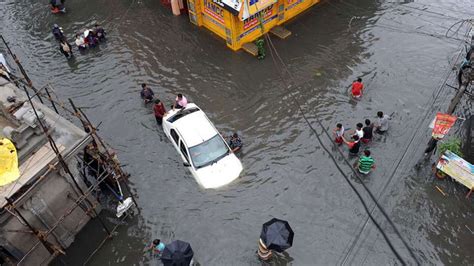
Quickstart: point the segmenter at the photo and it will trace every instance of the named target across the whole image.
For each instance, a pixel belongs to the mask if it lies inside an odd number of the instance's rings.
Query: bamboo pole
[[[76,200],[74,205],[60,217],[52,227],[46,232],[41,234],[46,237],[54,231],[61,222],[74,211],[77,207],[81,207],[80,203],[84,201],[88,203],[92,206],[92,211],[98,219],[107,233],[107,239],[110,238],[118,226],[116,226],[110,231],[106,226],[95,210],[95,206],[87,198],[107,177],[107,171],[102,175],[97,178],[97,183],[84,192],[75,179],[51,136],[42,121],[38,119],[41,127],[58,159],[58,162],[72,179],[76,187],[80,192],[80,197]],[[54,99],[45,86],[44,86],[47,96],[34,88],[30,81],[27,84],[23,83],[34,91],[33,97],[37,95],[43,104],[40,96],[48,98],[56,112],[58,113],[57,105],[67,112],[78,118],[86,129],[90,129],[89,135],[96,141],[100,143],[106,154],[106,165],[111,164],[115,172],[119,174],[120,177],[125,178],[128,176],[123,171],[120,166],[113,158],[102,139],[96,133],[97,129],[95,128],[82,110],[76,109],[74,104],[71,99],[71,104],[75,109],[74,111],[66,107],[61,101]],[[26,87],[23,87],[34,112],[38,118],[38,115],[31,96]],[[129,189],[127,184],[125,184],[125,188],[130,195],[139,214],[140,212],[134,195]],[[43,242],[37,241],[35,245],[23,256],[19,263],[25,260],[28,255],[40,244]],[[105,241],[103,241],[90,257],[95,254]],[[43,174],[38,180],[43,178],[48,174]],[[49,88],[54,91],[51,85]],[[58,97],[54,92],[54,96]],[[65,252],[61,250],[59,253]],[[52,255],[55,255],[59,252],[57,252]],[[127,213],[124,218],[128,216]],[[46,172],[49,173],[50,169]]]
[[[64,160],[55,142],[49,133],[48,130],[44,124],[39,117],[34,104],[29,94],[28,89],[24,88],[25,93],[26,93],[31,106],[39,122],[41,127],[49,142],[51,147],[55,153],[58,159],[58,160],[62,167],[66,172],[69,176],[73,182],[75,186],[83,196],[84,192],[77,182],[65,161]],[[96,218],[97,217],[99,221],[105,230],[109,233],[110,233],[110,231],[94,209],[93,208],[92,212]],[[89,205],[93,206],[89,199],[85,198],[84,201],[86,201]]]
[[[48,236],[43,234],[29,223],[27,219],[17,210],[13,202],[10,198],[6,197],[5,196],[6,201],[13,211],[17,214],[17,218],[21,220],[33,233],[48,251],[51,255],[56,255],[58,252],[64,254],[66,253],[61,249],[53,244],[44,239]]]

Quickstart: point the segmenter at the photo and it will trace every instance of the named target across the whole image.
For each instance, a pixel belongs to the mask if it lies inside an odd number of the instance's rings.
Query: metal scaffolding
[[[86,215],[92,219],[97,219],[106,233],[106,237],[102,240],[93,252],[85,259],[84,264],[88,262],[101,247],[111,238],[118,227],[126,218],[130,216],[131,212],[127,211],[121,218],[120,223],[109,229],[103,220],[96,211],[97,205],[92,202],[89,197],[95,192],[100,189],[99,186],[107,183],[116,184],[121,194],[121,184],[125,189],[126,193],[133,201],[136,211],[140,213],[134,194],[130,190],[126,182],[129,176],[122,168],[114,153],[111,151],[110,146],[97,134],[97,129],[82,110],[76,106],[72,100],[68,98],[69,106],[60,100],[51,84],[47,84],[39,89],[35,88],[16,55],[12,52],[4,38],[0,36],[8,52],[14,60],[23,77],[17,77],[12,74],[13,80],[17,87],[22,89],[26,95],[35,115],[39,122],[43,133],[46,137],[51,148],[54,152],[58,163],[62,170],[66,173],[64,177],[70,179],[78,193],[79,197],[75,198],[73,196],[69,197],[74,201],[74,205],[65,211],[48,230],[44,231],[35,228],[22,214],[15,204],[15,199],[6,198],[8,205],[5,209],[16,217],[21,223],[30,229],[23,232],[35,235],[37,240],[16,264],[20,264],[25,261],[27,257],[41,245],[48,251],[51,256],[41,263],[42,264],[54,257],[60,254],[66,254],[64,248],[48,241],[48,238],[63,221],[79,207],[83,210]],[[76,155],[76,159],[81,163],[83,171],[79,171],[82,179],[86,180],[86,170],[93,172],[95,179],[95,184],[90,184],[86,190],[77,183],[76,178],[66,162],[48,128],[42,121],[39,116],[33,100],[36,96],[43,105],[46,101],[58,115],[61,111],[78,119],[85,131],[92,139],[91,145],[87,146],[83,153],[91,152],[95,155],[88,154],[93,158],[89,161]],[[38,178],[35,184],[53,171],[58,170],[55,165],[50,165],[46,172]],[[26,190],[24,194],[30,192],[34,185]],[[97,168],[92,167],[92,162],[96,162]]]

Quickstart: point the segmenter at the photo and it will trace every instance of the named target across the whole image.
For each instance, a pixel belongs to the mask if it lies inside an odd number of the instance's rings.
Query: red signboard
[[[249,17],[243,21],[243,27],[244,31],[249,29],[260,23],[260,20],[263,15],[262,21],[263,20],[265,20],[273,15],[273,5],[270,5],[270,6],[255,14]]]
[[[204,0],[204,12],[214,19],[216,21],[220,23],[224,24],[224,10],[216,4],[211,1],[213,0]]]
[[[450,115],[441,113],[437,113],[435,122],[434,127],[432,133],[432,137],[435,139],[441,139],[446,135],[457,119],[457,117]]]

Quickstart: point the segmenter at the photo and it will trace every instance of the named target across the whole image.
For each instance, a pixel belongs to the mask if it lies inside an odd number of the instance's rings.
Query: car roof
[[[189,114],[179,119],[172,123],[173,126],[180,134],[187,146],[190,147],[194,146],[206,141],[214,136],[218,133],[202,110],[200,110]],[[198,107],[194,105],[192,106],[187,106],[186,110],[187,108]]]

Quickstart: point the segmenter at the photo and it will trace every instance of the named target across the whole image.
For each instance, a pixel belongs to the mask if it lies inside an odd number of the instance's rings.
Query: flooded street
[[[84,109],[95,124],[101,123],[99,133],[118,151],[118,156],[131,176],[131,187],[137,194],[142,213],[121,227],[117,236],[106,244],[90,261],[90,265],[124,265],[157,264],[142,255],[142,248],[155,237],[167,243],[176,238],[192,243],[196,261],[203,265],[260,265],[255,253],[262,224],[273,217],[288,220],[295,232],[294,245],[278,265],[391,265],[399,263],[355,195],[302,116],[292,96],[297,97],[306,116],[327,147],[332,147],[332,140],[323,135],[317,119],[330,131],[339,122],[352,129],[367,118],[374,120],[379,110],[392,115],[388,134],[377,137],[370,147],[378,168],[363,180],[390,216],[422,264],[466,265],[472,263],[474,233],[473,200],[465,200],[465,188],[446,181],[433,180],[429,161],[417,170],[414,166],[421,159],[431,133],[428,125],[437,111],[444,111],[454,93],[449,87],[439,88],[444,82],[457,85],[453,65],[458,66],[467,28],[462,26],[452,38],[445,37],[446,31],[459,20],[474,17],[474,2],[470,0],[400,1],[341,0],[322,2],[285,26],[293,33],[287,40],[271,39],[294,77],[295,83],[290,89],[280,79],[267,46],[267,58],[260,61],[243,52],[232,52],[223,41],[206,30],[192,25],[187,16],[176,17],[157,0],[84,0],[66,1],[68,14],[57,16],[51,14],[45,1],[5,0],[0,2],[2,33],[38,88],[50,82],[62,98],[71,98]],[[200,188],[162,131],[156,124],[151,108],[145,108],[139,96],[141,82],[148,83],[159,98],[169,106],[177,93],[182,93],[202,108],[222,134],[237,132],[243,137],[244,149],[240,156],[244,170],[239,180],[219,190],[205,190]],[[84,54],[76,53],[75,59],[68,62],[58,50],[50,29],[54,23],[60,24],[71,41],[75,32],[99,22],[108,31],[108,42]],[[62,260],[71,265],[82,264],[96,236],[104,233],[92,224],[85,228],[77,241]],[[414,265],[408,251],[377,209],[373,214],[406,261]],[[349,99],[348,86],[361,75],[367,88],[363,99],[357,103]],[[472,103],[464,102],[455,112],[461,116],[472,114]],[[343,171],[350,176],[351,170],[333,147],[332,151]],[[350,178],[373,210],[374,204],[355,178]],[[440,186],[449,196],[444,196],[434,188]]]

